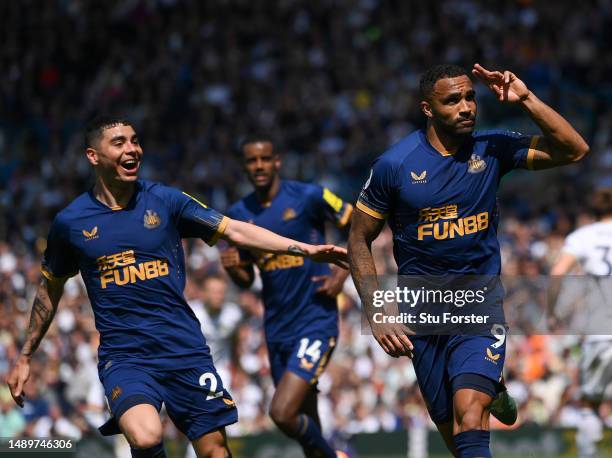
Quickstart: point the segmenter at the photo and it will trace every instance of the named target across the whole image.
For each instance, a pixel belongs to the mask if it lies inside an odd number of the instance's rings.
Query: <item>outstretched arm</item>
[[[312,245],[300,242],[281,236],[259,226],[228,218],[224,231],[221,237],[230,242],[240,247],[259,250],[277,254],[286,254],[307,257],[317,262],[328,263],[333,263],[345,269],[347,268],[347,258],[346,249],[330,245]]]
[[[589,151],[589,146],[579,133],[572,126],[569,122],[553,109],[536,97],[516,75],[508,71],[490,71],[476,63],[472,71],[473,75],[496,94],[500,102],[520,105],[538,126],[542,133],[542,137],[536,137],[530,149],[534,152],[532,157],[527,158],[527,168],[537,170],[550,168],[568,164],[578,161],[585,157]]]
[[[349,264],[351,273],[362,302],[362,306],[370,324],[374,336],[385,352],[392,356],[411,355],[412,345],[401,326],[393,325],[380,325],[375,322],[373,317],[377,310],[373,304],[374,292],[379,288],[376,273],[376,269],[371,249],[372,242],[378,236],[384,225],[384,220],[375,218],[360,210],[356,210],[353,215],[348,242]]]
[[[30,366],[30,360],[48,329],[53,319],[60,301],[63,291],[65,279],[50,279],[43,277],[37,291],[32,307],[29,325],[24,346],[18,359],[11,371],[7,381],[13,398],[18,405],[23,407],[23,387],[29,378]]]

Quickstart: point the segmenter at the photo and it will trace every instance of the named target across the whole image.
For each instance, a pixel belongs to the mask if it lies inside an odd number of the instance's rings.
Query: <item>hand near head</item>
[[[22,355],[19,358],[11,370],[8,377],[7,382],[12,396],[14,400],[20,407],[24,407],[23,388],[29,378],[30,372],[30,366],[29,359]]]
[[[490,71],[481,66],[480,64],[476,63],[471,71],[474,77],[486,86],[497,95],[499,101],[509,103],[517,103],[525,100],[529,96],[530,92],[525,83],[521,80],[513,73],[509,71],[499,72],[501,71]]]

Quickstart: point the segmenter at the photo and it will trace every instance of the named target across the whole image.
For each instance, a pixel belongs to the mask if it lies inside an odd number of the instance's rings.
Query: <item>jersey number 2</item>
[[[218,383],[216,375],[210,372],[206,372],[200,376],[199,381],[200,386],[204,387],[209,383],[208,391],[208,395],[206,396],[206,400],[210,400],[218,398],[223,396],[223,391],[216,392],[217,387]]]

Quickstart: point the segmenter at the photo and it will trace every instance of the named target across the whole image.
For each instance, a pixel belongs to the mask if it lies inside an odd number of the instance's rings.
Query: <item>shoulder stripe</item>
[[[52,281],[62,281],[64,282],[69,278],[76,275],[78,272],[71,273],[67,275],[62,277],[58,277],[56,276],[51,272],[43,266],[41,266],[41,272],[42,274],[47,280]]]
[[[377,211],[372,209],[366,205],[360,200],[358,200],[356,204],[356,207],[360,210],[369,215],[377,219],[381,219],[382,220],[386,219],[387,215],[380,213]]]
[[[346,203],[345,209],[344,212],[337,225],[337,227],[342,228],[346,226],[350,220],[350,218],[353,212],[353,207],[350,203]]]
[[[226,229],[227,225],[229,221],[229,218],[225,216],[224,215],[218,226],[216,232],[207,243],[211,246],[215,245],[216,243],[219,239],[224,233]]]
[[[185,192],[182,192],[182,194],[183,194],[196,202],[202,206],[202,207],[207,208],[209,208],[206,205],[196,198]]]

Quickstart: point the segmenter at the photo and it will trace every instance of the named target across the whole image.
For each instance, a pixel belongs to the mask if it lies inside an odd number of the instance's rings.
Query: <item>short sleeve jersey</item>
[[[497,238],[498,214],[496,193],[502,176],[517,167],[532,167],[534,150],[539,137],[532,137],[513,132],[498,130],[475,132],[454,155],[443,155],[431,146],[424,131],[418,130],[397,143],[376,159],[358,200],[357,207],[375,218],[387,219],[393,234],[395,259],[401,275],[447,275],[451,274],[498,275],[501,269],[499,246]]]
[[[317,263],[305,258],[286,255],[267,254],[249,255],[249,260],[256,263],[260,271],[263,284],[263,300],[265,307],[265,327],[266,337],[269,342],[281,342],[295,339],[300,333],[319,332],[329,335],[337,335],[337,308],[335,299],[315,293],[320,284],[312,281],[312,277],[330,274],[330,269],[327,264]],[[344,202],[329,190],[313,184],[282,180],[279,191],[268,206],[261,205],[254,192],[234,204],[227,213],[229,217],[261,226],[281,235],[302,242],[313,244],[325,244],[325,221],[330,220],[340,227],[347,225],[353,206]]]
[[[125,208],[112,209],[97,200],[91,191],[81,195],[57,215],[50,230],[42,267],[43,273],[47,278],[72,276],[80,272],[85,283],[94,314],[96,326],[100,334],[99,361],[100,367],[110,363],[125,361],[166,369],[195,367],[203,357],[209,357],[209,350],[197,319],[184,299],[185,267],[181,238],[190,237],[203,238],[213,245],[224,230],[227,218],[178,190],[152,182],[138,181],[132,198]]]
[[[612,222],[608,221],[604,221],[584,226],[571,233],[566,239],[563,251],[575,256],[585,273],[596,276],[608,276],[612,275]]]

